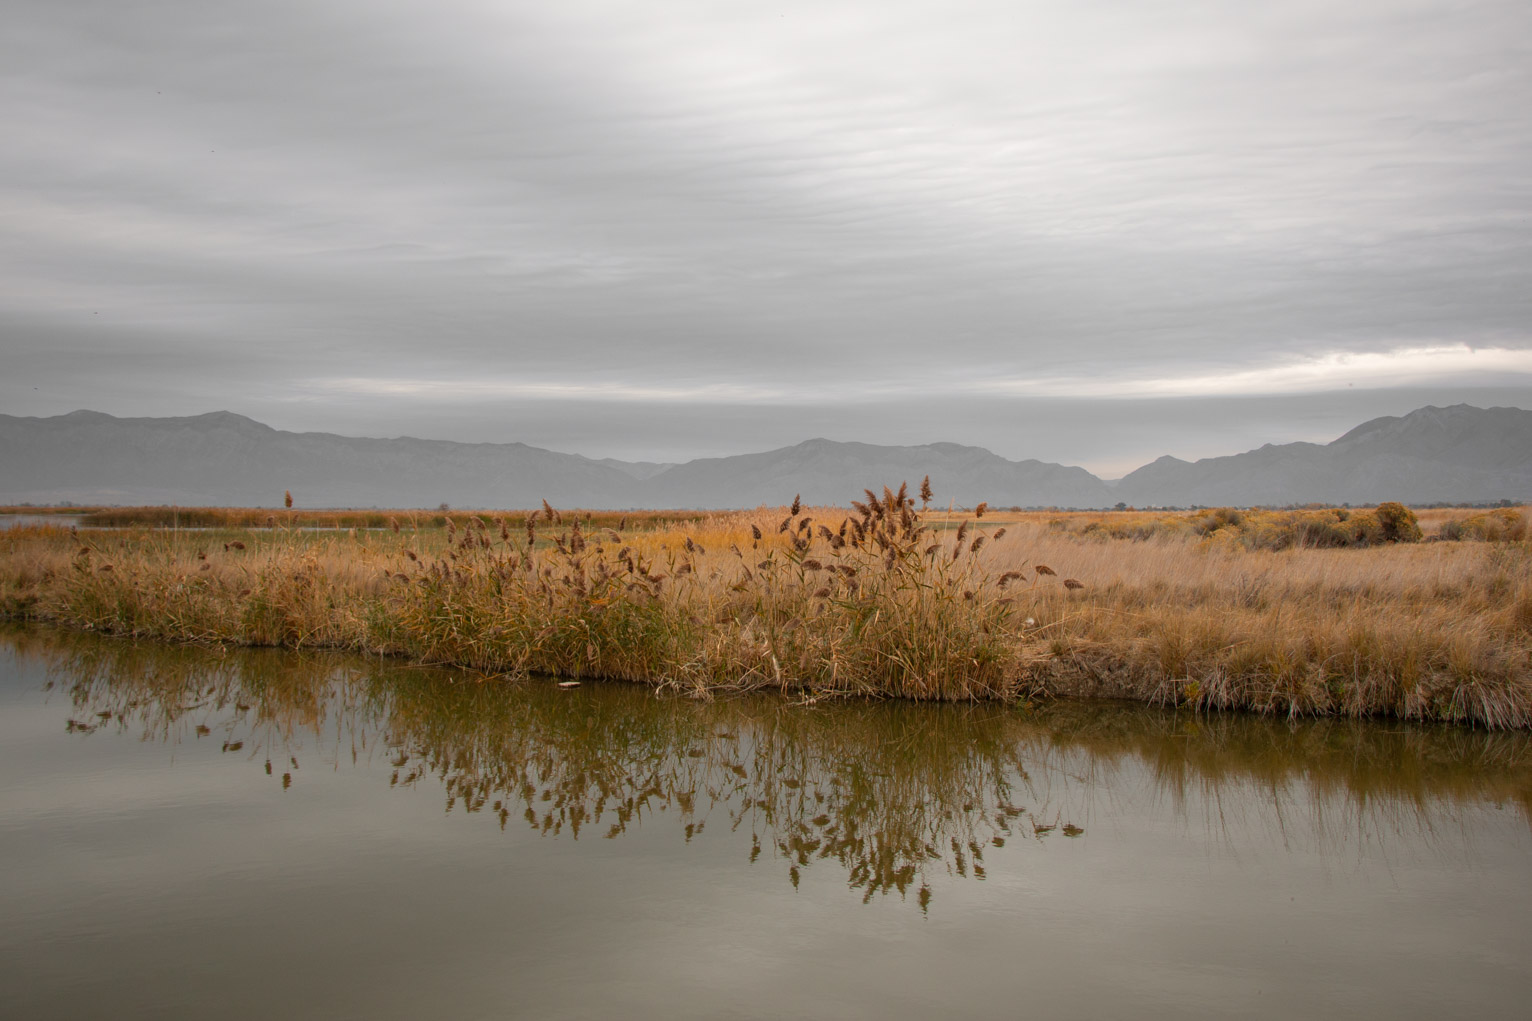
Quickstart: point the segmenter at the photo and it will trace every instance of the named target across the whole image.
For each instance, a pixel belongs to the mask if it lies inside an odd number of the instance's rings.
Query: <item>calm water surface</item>
[[[1207,718],[1117,706],[939,707],[886,703],[789,706],[776,697],[696,702],[627,686],[512,683],[340,656],[154,648],[36,629],[0,631],[0,1013],[15,1018],[772,1017],[1379,1017],[1524,1016],[1532,984],[1532,747],[1527,736],[1397,726]]]
[[[50,526],[65,529],[78,526],[82,519],[80,515],[34,514],[15,513],[17,514],[0,514],[0,531],[15,528]]]

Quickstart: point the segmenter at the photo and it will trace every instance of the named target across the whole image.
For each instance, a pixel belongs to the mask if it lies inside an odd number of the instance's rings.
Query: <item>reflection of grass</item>
[[[1343,833],[1379,817],[1393,830],[1433,827],[1433,807],[1491,802],[1510,805],[1532,821],[1532,735],[1333,721],[1284,724],[1247,716],[1206,717],[1113,704],[1056,703],[1026,712],[994,704],[942,706],[848,700],[797,707],[758,695],[706,701],[654,695],[637,687],[590,685],[568,692],[542,681],[507,685],[329,654],[231,653],[137,645],[27,629],[7,636],[21,654],[45,658],[57,685],[71,692],[74,729],[123,728],[172,742],[204,734],[259,760],[286,785],[298,765],[298,744],[311,739],[329,761],[364,755],[391,763],[391,784],[441,784],[448,806],[547,834],[616,838],[666,812],[689,840],[710,827],[748,831],[754,838],[751,859],[766,854],[796,883],[803,869],[835,861],[862,896],[914,890],[922,906],[929,898],[930,870],[982,879],[991,849],[1019,839],[1054,839],[1078,831],[1052,802],[1054,783],[1080,784],[1141,762],[1155,789],[1179,800],[1191,793],[1259,792],[1258,801],[1306,790],[1316,819]]]
[[[1380,534],[1394,511],[1206,512],[1166,520],[1144,515],[963,515],[916,510],[915,501],[886,491],[848,513],[832,508],[793,508],[612,525],[546,508],[533,515],[454,517],[450,526],[333,533],[269,530],[81,532],[26,528],[0,534],[0,612],[93,630],[188,642],[362,649],[497,673],[617,678],[697,691],[773,686],[827,693],[887,694],[937,700],[1077,694],[1276,713],[1459,720],[1498,729],[1532,725],[1532,555],[1526,541],[1391,543],[1364,549],[1332,548],[1312,536],[1296,545],[1260,539],[1306,521]],[[1392,526],[1401,539],[1411,534],[1400,517]]]
[[[1301,778],[1320,796],[1348,801],[1356,806],[1391,803],[1420,809],[1435,801],[1511,803],[1532,822],[1532,738],[1525,732],[1488,733],[1397,723],[1386,726],[1368,721],[1327,719],[1281,724],[1245,714],[1198,716],[1061,702],[1039,707],[1032,715],[1036,724],[1047,729],[1053,747],[1087,752],[1099,763],[1127,756],[1149,764],[1160,788],[1178,797],[1204,784],[1247,783],[1276,792]]]

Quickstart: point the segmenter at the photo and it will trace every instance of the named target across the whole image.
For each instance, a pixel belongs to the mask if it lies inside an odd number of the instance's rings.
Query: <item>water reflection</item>
[[[391,787],[439,787],[448,810],[490,817],[499,828],[526,827],[548,837],[619,839],[642,824],[675,826],[686,843],[717,827],[751,835],[750,861],[771,861],[795,887],[807,869],[835,865],[864,900],[893,891],[927,907],[935,874],[984,881],[988,855],[1017,842],[1066,841],[1091,833],[1111,798],[1149,799],[1235,845],[1256,835],[1282,843],[1401,840],[1417,850],[1452,838],[1459,809],[1493,803],[1532,821],[1532,752],[1528,735],[1338,721],[1279,722],[1243,716],[1203,717],[1115,705],[1063,704],[1031,708],[848,702],[794,707],[771,695],[699,703],[630,686],[589,685],[566,691],[549,682],[514,683],[341,656],[143,646],[42,630],[15,630],[7,638],[20,655],[45,660],[52,689],[70,697],[64,730],[79,735],[115,732],[171,744],[212,740],[227,754],[244,756],[286,790],[300,781],[305,762],[370,764]],[[1119,830],[1095,839],[1131,839]]]
[[[0,513],[0,531],[16,528],[33,528],[37,527],[67,529],[77,527],[82,520],[82,515],[12,513]]]

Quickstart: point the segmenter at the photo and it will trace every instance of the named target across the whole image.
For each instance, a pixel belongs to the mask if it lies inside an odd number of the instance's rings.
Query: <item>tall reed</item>
[[[848,693],[942,700],[1099,695],[1208,709],[1241,708],[1271,713],[1444,719],[1502,728],[1532,725],[1532,558],[1525,540],[1394,542],[1364,548],[1247,544],[1228,528],[1161,530],[1121,539],[1056,516],[931,512],[901,489],[867,494],[846,509],[804,506],[692,517],[664,528],[544,508],[528,515],[453,514],[442,528],[396,513],[396,529],[313,532],[287,528],[207,531],[15,529],[0,534],[0,612],[92,630],[185,642],[355,648],[498,673],[616,678],[704,693],[728,688],[783,687],[811,698]]]

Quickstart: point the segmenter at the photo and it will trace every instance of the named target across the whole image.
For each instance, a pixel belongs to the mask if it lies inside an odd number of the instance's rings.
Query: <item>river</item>
[[[0,982],[6,1015],[19,1018],[768,1017],[1420,1017],[1520,1015],[1532,979],[1532,737],[1443,727],[1198,715],[1112,704],[934,706],[891,702],[792,703],[775,694],[697,701],[626,685],[497,679],[328,653],[168,648],[35,628],[0,630]]]

